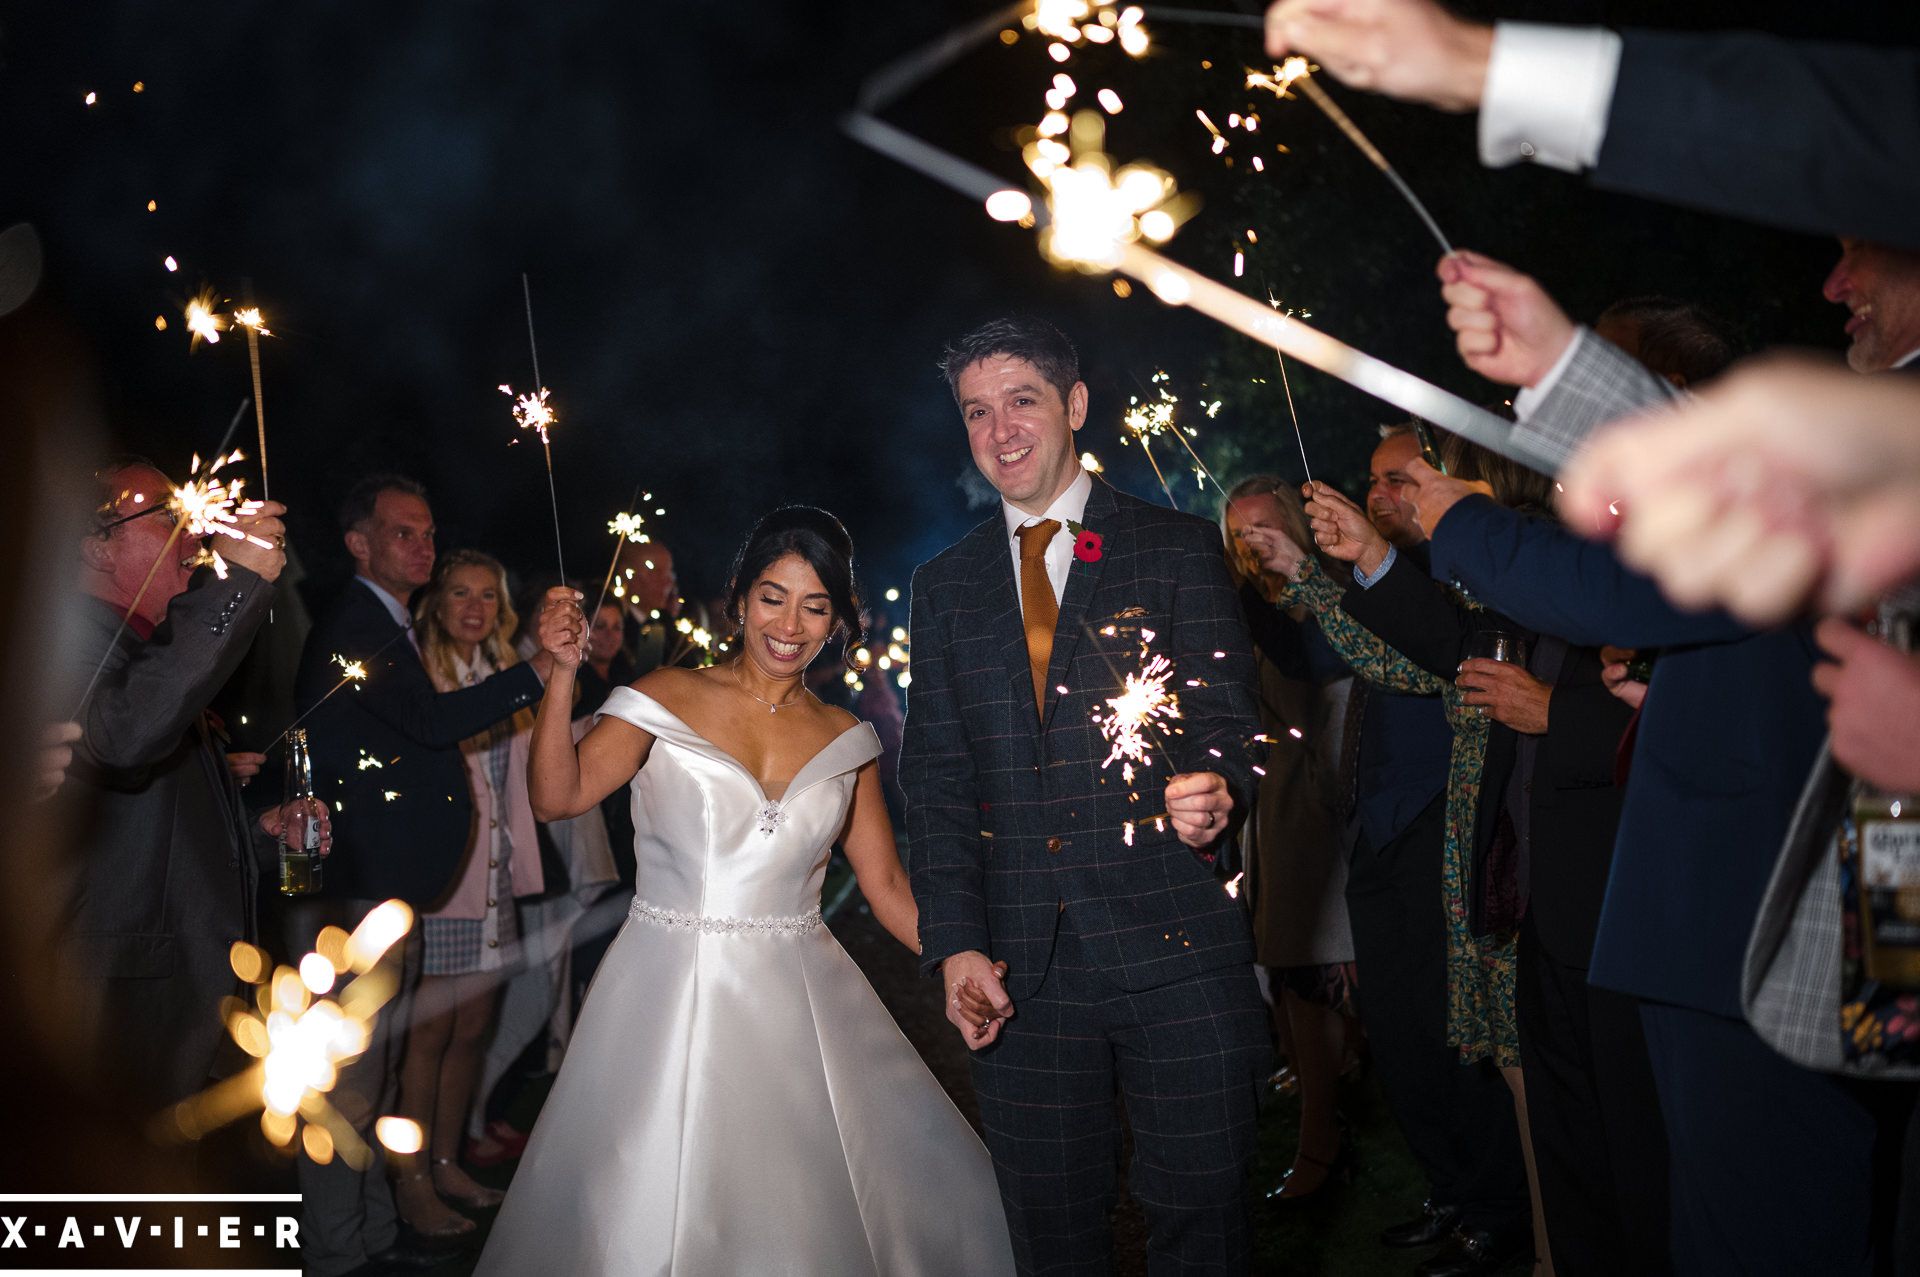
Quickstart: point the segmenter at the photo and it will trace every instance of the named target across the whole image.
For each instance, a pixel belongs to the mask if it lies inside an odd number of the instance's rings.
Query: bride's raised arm
[[[577,669],[585,653],[585,619],[578,602],[584,597],[567,586],[551,588],[542,602],[537,631],[541,649],[552,656],[554,663],[537,716],[531,740],[528,777],[530,802],[535,818],[544,822],[580,816],[632,778],[646,757],[653,738],[642,730],[615,717],[603,717],[575,747],[571,725]]]
[[[854,801],[841,842],[863,895],[877,920],[900,942],[916,953],[920,952],[917,906],[911,892],[908,875],[900,860],[876,762],[869,761],[857,773]]]

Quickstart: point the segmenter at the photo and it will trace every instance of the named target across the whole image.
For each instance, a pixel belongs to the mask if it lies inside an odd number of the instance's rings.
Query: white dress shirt
[[[356,575],[355,579],[369,590],[389,613],[395,623],[407,632],[408,640],[418,654],[420,651],[419,643],[413,628],[412,619],[403,602],[369,578],[363,575]]]
[[[1086,470],[1080,468],[1076,479],[1047,509],[1042,517],[1032,516],[1003,500],[1002,507],[1012,559],[1017,598],[1022,595],[1021,548],[1017,535],[1020,528],[1051,519],[1059,521],[1061,526],[1047,546],[1043,559],[1057,604],[1062,599],[1073,556],[1075,535],[1066,524],[1082,522],[1086,504],[1092,490],[1092,478]]]
[[[1501,167],[1525,159],[1570,172],[1594,166],[1604,140],[1623,44],[1618,33],[1602,28],[1497,22],[1477,122],[1482,163]]]

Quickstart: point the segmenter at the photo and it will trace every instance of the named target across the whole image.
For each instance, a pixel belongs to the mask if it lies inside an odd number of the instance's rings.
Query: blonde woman
[[[504,981],[519,963],[520,934],[514,897],[535,894],[543,887],[536,827],[529,800],[526,773],[532,712],[525,711],[461,743],[476,813],[462,870],[439,906],[422,914],[423,971],[400,1073],[399,1109],[427,1130],[429,1166],[408,1168],[395,1179],[396,1208],[408,1225],[427,1238],[454,1238],[475,1231],[475,1223],[447,1203],[481,1210],[497,1206],[504,1195],[473,1180],[457,1162],[460,1137]],[[480,552],[460,549],[442,556],[413,611],[423,662],[438,691],[451,691],[476,684],[520,660],[510,641],[518,625],[501,563]]]

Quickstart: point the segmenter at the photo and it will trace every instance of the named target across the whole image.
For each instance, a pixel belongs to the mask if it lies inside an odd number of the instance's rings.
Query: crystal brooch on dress
[[[765,801],[757,812],[757,827],[761,834],[771,836],[787,818],[787,814],[779,802]]]

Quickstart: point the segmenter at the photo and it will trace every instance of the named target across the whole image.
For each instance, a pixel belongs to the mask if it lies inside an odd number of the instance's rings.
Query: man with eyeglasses
[[[270,609],[274,582],[285,564],[283,506],[269,502],[240,517],[235,529],[258,540],[220,540],[225,577],[203,568],[201,543],[176,534],[168,477],[144,461],[118,461],[95,471],[100,503],[78,548],[81,601],[61,663],[61,707],[78,705],[71,780],[62,793],[76,831],[65,889],[58,897],[66,979],[97,1032],[95,1058],[127,1070],[113,1081],[142,1118],[209,1085],[224,1037],[219,1001],[237,990],[229,946],[258,939],[254,900],[261,868],[271,862],[283,816],[278,807],[250,816],[226,764],[223,727],[205,708],[241,661]]]

